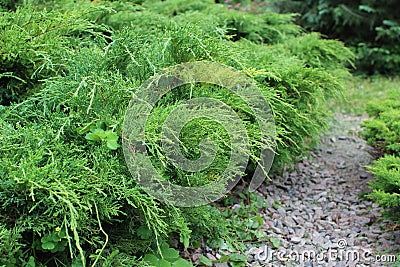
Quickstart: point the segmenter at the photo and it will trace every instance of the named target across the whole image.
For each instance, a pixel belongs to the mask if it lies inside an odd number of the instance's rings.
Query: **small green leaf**
[[[49,240],[53,241],[55,243],[59,242],[61,239],[58,235],[58,234],[59,233],[55,232],[50,235],[49,236]]]
[[[104,132],[105,134],[105,138],[108,140],[118,140],[118,135],[114,132],[109,130]]]
[[[145,226],[141,226],[137,229],[137,233],[139,237],[146,240],[150,238],[152,235],[152,231]]]
[[[193,267],[193,265],[188,261],[184,259],[180,258],[179,259],[173,262],[172,262],[171,266],[176,267]]]
[[[202,243],[198,240],[197,240],[193,242],[192,247],[195,248],[201,248],[202,247]]]
[[[42,248],[42,249],[47,250],[51,250],[55,248],[55,244],[51,242],[45,242],[41,244]]]
[[[159,262],[160,263],[156,266],[159,267],[171,267],[171,263],[168,261],[164,259],[160,259]]]
[[[262,240],[266,238],[267,237],[267,233],[266,235],[265,231],[261,230],[256,230],[254,233],[257,238],[257,239]]]
[[[113,131],[109,130],[106,131],[101,128],[95,128],[94,130],[93,128],[91,133],[86,134],[85,138],[90,141],[94,141],[95,142],[104,140],[107,141],[107,147],[112,150],[116,150],[121,146],[118,144],[118,140],[119,136],[115,133]],[[103,125],[98,125],[98,127],[103,127]]]
[[[209,246],[212,248],[220,248],[224,247],[225,243],[224,239],[220,238],[212,240],[211,239]]]
[[[50,237],[48,236],[50,235],[45,235],[40,239],[42,243],[51,242],[52,241]]]
[[[60,239],[65,238],[67,238],[66,232],[64,228],[62,228],[57,234]]]
[[[247,197],[244,193],[240,192],[242,193],[239,193],[239,197],[245,200],[247,199]]]
[[[119,148],[120,146],[117,142],[116,140],[107,140],[107,147],[112,150],[115,150]]]
[[[162,258],[169,259],[175,259],[179,258],[179,252],[176,250],[172,248],[169,248],[168,244],[165,243],[161,245],[161,250]]]
[[[230,262],[231,261],[245,262],[247,260],[247,256],[235,253],[236,254],[231,254],[229,260],[230,258]]]
[[[243,262],[238,262],[232,261],[234,262],[230,262],[230,265],[233,267],[244,267],[245,265],[245,263]]]
[[[156,256],[153,254],[146,254],[143,259],[145,261],[155,266],[158,266],[159,264],[160,259]]]
[[[31,257],[30,255],[29,260],[30,261],[26,262],[25,267],[34,267],[36,266],[34,257],[32,255]]]
[[[261,227],[264,223],[264,221],[261,216],[257,215],[259,216],[256,216],[255,218]]]
[[[87,135],[86,133],[85,139],[89,140],[90,141],[100,141],[101,139],[98,134],[94,133],[88,133]]]
[[[280,246],[280,239],[272,237],[270,238],[269,239],[269,240],[274,248],[279,248]]]
[[[55,246],[51,251],[52,253],[64,251],[67,245],[67,240],[64,240],[60,241],[56,243],[55,242]]]
[[[90,131],[90,130],[93,126],[94,122],[93,121],[89,123],[84,126],[80,127],[77,128],[77,130],[79,134],[83,134],[89,131]]]
[[[184,245],[184,247],[186,250],[189,246],[190,237],[189,234],[185,233],[181,233],[180,236],[180,243],[181,241]]]
[[[359,7],[358,7],[360,11],[364,11],[368,13],[374,13],[375,11],[375,9],[370,7],[371,6],[363,5],[359,5]]]
[[[213,262],[217,263],[221,263],[228,262],[230,257],[228,256],[230,255],[223,255],[217,260]]]
[[[201,255],[200,258],[200,263],[204,264],[206,266],[212,266],[212,261],[203,255]]]

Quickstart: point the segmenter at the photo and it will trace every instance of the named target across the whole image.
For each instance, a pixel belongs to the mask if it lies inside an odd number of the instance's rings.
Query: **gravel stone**
[[[329,132],[321,138],[321,145],[313,151],[310,158],[304,158],[296,164],[293,171],[286,172],[281,175],[275,175],[259,189],[269,208],[261,211],[261,215],[266,222],[262,229],[270,237],[281,239],[280,249],[272,248],[269,242],[264,243],[273,254],[282,251],[286,253],[300,252],[305,250],[318,252],[341,248],[341,242],[345,242],[345,249],[360,251],[367,249],[373,252],[395,254],[400,252],[400,232],[393,222],[383,219],[381,214],[382,210],[376,203],[358,197],[359,193],[369,192],[368,184],[374,177],[363,167],[371,164],[373,157],[370,153],[374,151],[357,134],[360,129],[359,124],[365,117],[337,114]],[[268,261],[262,262],[255,259],[256,255],[251,254],[251,248],[255,247],[254,243],[248,243],[250,255],[247,266],[345,266],[383,266],[378,262],[356,262],[349,260],[337,260],[319,262],[315,260],[305,259],[301,261],[281,261],[275,257]],[[279,199],[279,206],[276,210],[272,208]],[[226,250],[218,254],[227,254]],[[263,247],[257,244],[258,248]]]
[[[290,243],[291,242],[294,244],[299,244],[302,240],[300,237],[294,236],[290,239]]]

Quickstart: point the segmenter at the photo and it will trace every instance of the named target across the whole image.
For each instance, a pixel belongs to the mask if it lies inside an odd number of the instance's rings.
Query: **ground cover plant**
[[[234,240],[236,229],[231,229],[235,223],[222,219],[220,210],[214,205],[191,208],[179,208],[167,205],[149,196],[136,185],[127,169],[121,147],[121,129],[125,111],[132,96],[144,81],[164,68],[185,62],[202,60],[219,62],[235,68],[253,78],[273,109],[277,131],[277,154],[274,171],[296,160],[317,141],[319,133],[326,128],[327,98],[340,94],[342,87],[341,80],[349,74],[344,65],[352,63],[352,53],[339,42],[321,39],[317,33],[307,34],[293,23],[293,16],[268,13],[259,16],[228,9],[211,1],[130,2],[126,1],[30,1],[18,2],[13,10],[1,12],[0,35],[8,40],[1,46],[0,85],[1,94],[0,117],[0,237],[0,264],[8,266],[34,266],[63,264],[69,266],[102,265],[106,266],[125,265],[165,264],[159,266],[190,266],[189,262],[179,258],[168,242],[173,239],[178,240],[183,251],[205,237],[209,240]],[[211,132],[220,134],[210,135],[220,147],[220,159],[205,173],[183,173],[167,164],[163,164],[157,149],[160,145],[159,123],[148,123],[154,134],[147,137],[149,150],[160,173],[177,184],[184,184],[188,177],[197,184],[209,183],[224,169],[229,141],[223,130],[211,122],[196,121],[183,132],[182,138],[191,153],[195,154],[198,141]],[[152,120],[162,122],[171,110],[185,99],[195,96],[206,96],[224,100],[241,115],[250,135],[253,165],[258,156],[257,126],[243,103],[216,86],[200,84],[192,96],[186,87],[170,93],[154,108]],[[250,218],[254,230],[246,238],[266,238],[256,231],[259,220],[255,215]],[[190,136],[204,122],[211,127]],[[242,256],[232,256],[232,262],[242,262]],[[251,176],[253,169],[250,163],[246,173]]]

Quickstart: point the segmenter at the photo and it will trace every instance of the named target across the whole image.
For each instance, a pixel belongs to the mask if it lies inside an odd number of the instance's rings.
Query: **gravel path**
[[[368,191],[368,183],[373,177],[362,167],[371,163],[372,157],[372,149],[356,134],[360,130],[359,125],[363,118],[347,115],[336,115],[336,119],[332,124],[332,128],[328,134],[322,138],[322,143],[312,154],[311,158],[304,159],[295,166],[294,170],[288,171],[281,177],[274,177],[271,182],[258,191],[265,196],[269,208],[263,211],[263,215],[265,222],[264,229],[268,236],[280,239],[279,248],[273,248],[271,244],[253,244],[248,252],[249,257],[248,264],[254,266],[391,266],[391,255],[400,252],[399,230],[394,230],[396,226],[392,222],[384,220],[380,214],[381,210],[376,204],[358,196]]]
[[[262,196],[268,205],[260,214],[265,222],[262,228],[270,240],[263,243],[246,244],[248,248],[246,266],[304,266],[308,267],[327,266],[349,267],[354,266],[390,266],[394,265],[396,254],[400,254],[400,228],[391,221],[384,219],[381,214],[382,209],[372,202],[361,196],[369,192],[368,183],[374,177],[363,167],[372,164],[374,150],[357,134],[361,131],[360,124],[366,117],[336,114],[328,133],[322,137],[321,144],[311,153],[311,157],[305,158],[288,171],[284,172],[283,176],[273,176],[271,181],[266,183],[258,189],[258,194]],[[203,254],[211,260],[219,259],[224,254],[230,254],[226,251],[216,251],[206,246],[202,249],[195,249],[185,257],[191,258],[192,262],[198,262],[199,255]],[[225,262],[214,266],[223,267],[233,266]]]

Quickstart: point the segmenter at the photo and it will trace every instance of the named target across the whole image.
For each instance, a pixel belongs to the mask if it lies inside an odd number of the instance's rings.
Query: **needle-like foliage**
[[[233,67],[253,79],[273,110],[276,126],[277,153],[274,170],[296,160],[317,140],[318,135],[326,126],[326,98],[341,93],[340,79],[348,73],[343,66],[352,60],[352,54],[340,42],[324,40],[317,34],[306,34],[292,23],[292,16],[267,13],[259,16],[226,9],[210,1],[176,1],[135,3],[127,1],[67,1],[29,1],[36,5],[20,5],[15,12],[2,12],[0,19],[0,52],[1,57],[0,68],[0,238],[0,264],[50,264],[123,265],[132,266],[140,264],[136,257],[143,256],[147,252],[161,247],[161,241],[176,235],[185,248],[196,237],[218,238],[230,236],[217,208],[210,206],[194,208],[178,208],[164,204],[148,195],[135,183],[128,170],[121,147],[121,135],[124,116],[130,100],[144,81],[165,68],[182,63],[202,60],[218,62]],[[187,186],[207,184],[215,180],[224,169],[229,159],[231,146],[227,131],[218,124],[204,118],[190,122],[183,129],[180,136],[182,152],[191,160],[199,156],[199,142],[206,137],[214,140],[217,145],[216,159],[206,171],[191,173],[182,171],[171,165],[161,153],[160,126],[172,109],[185,100],[197,97],[208,97],[223,101],[233,109],[243,121],[249,138],[251,162],[245,173],[252,175],[262,147],[259,129],[247,105],[237,96],[223,88],[208,84],[198,84],[193,87],[182,87],[167,94],[155,107],[147,125],[147,147],[153,163],[162,176],[175,183]]]

